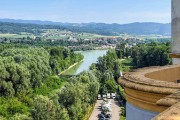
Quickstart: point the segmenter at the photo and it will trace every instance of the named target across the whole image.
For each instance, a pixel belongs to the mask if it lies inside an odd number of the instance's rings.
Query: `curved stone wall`
[[[169,68],[160,70],[153,72],[145,74],[145,77],[157,80],[171,82],[177,82],[177,80],[180,80],[180,67],[172,67],[174,68]]]
[[[146,116],[146,114],[155,113],[160,113],[167,109],[173,104],[178,102],[179,100],[178,93],[180,92],[176,93],[176,92],[180,90],[180,83],[176,83],[178,82],[176,81],[180,79],[180,65],[168,65],[170,66],[156,67],[151,67],[139,69],[129,73],[125,74],[123,78],[119,79],[119,82],[124,88],[126,99],[128,103],[127,105],[131,104],[131,108],[134,106],[134,109],[140,109],[141,111],[142,112],[138,113],[129,108],[127,109],[127,120],[147,120],[145,119],[132,119],[128,118],[129,115],[130,117],[132,113],[136,115],[133,117],[137,117],[141,115]],[[152,114],[151,117],[155,117]],[[151,118],[149,117],[147,116],[147,118]],[[149,120],[151,119],[146,119]]]

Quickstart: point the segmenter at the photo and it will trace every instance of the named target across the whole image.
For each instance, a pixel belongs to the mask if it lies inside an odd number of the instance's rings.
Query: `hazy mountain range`
[[[46,25],[60,26],[64,28],[65,29],[75,32],[85,32],[98,34],[105,35],[116,35],[124,33],[135,35],[150,35],[154,34],[161,35],[171,35],[171,27],[170,23],[163,24],[163,23],[144,22],[140,23],[141,22],[137,22],[128,24],[119,24],[115,23],[111,24],[103,23],[65,23],[48,21],[34,20],[24,20],[6,19],[0,19],[0,22],[3,23],[11,23],[24,24],[24,26],[28,25],[29,24],[34,24],[48,26]],[[0,28],[2,27],[1,25]],[[1,32],[1,28],[0,30]]]

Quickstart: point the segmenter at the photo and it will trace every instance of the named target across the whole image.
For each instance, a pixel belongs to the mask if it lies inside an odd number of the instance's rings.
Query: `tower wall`
[[[173,39],[172,46],[172,53],[175,54],[180,54],[180,0],[172,0],[172,5],[171,3],[172,7],[171,9],[172,11],[172,20],[171,25],[172,23],[171,27],[172,25],[172,41]],[[173,64],[180,64],[180,58],[178,57],[174,58],[173,59]]]

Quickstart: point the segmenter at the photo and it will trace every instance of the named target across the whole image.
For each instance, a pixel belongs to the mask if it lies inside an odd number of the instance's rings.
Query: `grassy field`
[[[103,37],[107,38],[117,37],[119,36],[106,36],[95,34],[87,33],[81,32],[83,33],[74,33],[70,31],[65,30],[49,29],[48,30],[44,30],[44,31],[41,35],[47,38],[48,39],[68,39],[69,37],[79,39],[92,39],[105,38]]]
[[[32,35],[30,35],[26,34],[28,35],[24,34],[0,34],[0,38],[18,38],[29,37],[27,36],[32,37],[34,36]]]
[[[46,39],[67,39],[69,37],[61,36],[50,36],[46,37]]]
[[[70,39],[74,40],[75,39],[84,39],[86,40],[91,39],[108,38],[115,38],[120,37],[125,39],[130,38],[136,38],[142,40],[151,39],[155,39],[170,38],[169,36],[155,35],[133,35],[123,34],[119,34],[119,36],[105,36],[96,34],[81,32],[83,33],[76,33],[66,30],[50,29],[42,29],[42,33],[41,33],[40,37],[42,37],[46,39],[63,39],[65,40]],[[10,38],[18,38],[29,37],[27,36],[31,37],[34,37],[34,35],[30,33],[24,32],[22,32],[18,34],[0,34],[0,38],[5,38],[3,37]]]
[[[86,33],[80,33],[78,36],[78,38],[88,39],[95,38],[105,38],[103,37],[107,38],[117,37],[119,36],[105,36],[96,34]]]
[[[127,58],[129,59],[120,60],[121,68],[122,73],[123,72],[127,72],[133,69],[132,60],[132,58]]]
[[[2,34],[1,32],[0,37],[12,37],[18,35],[16,34]]]

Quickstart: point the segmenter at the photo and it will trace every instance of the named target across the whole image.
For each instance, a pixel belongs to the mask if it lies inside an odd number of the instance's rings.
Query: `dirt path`
[[[70,66],[65,70],[59,73],[58,75],[61,75],[75,66],[80,63],[84,61],[82,60],[78,62],[77,62]]]

